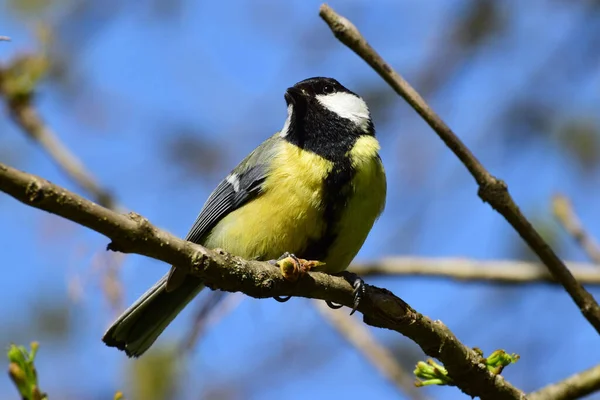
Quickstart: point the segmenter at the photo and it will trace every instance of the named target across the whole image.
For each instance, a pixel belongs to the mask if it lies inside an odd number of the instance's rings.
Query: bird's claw
[[[348,272],[344,272],[343,275],[345,279],[349,281],[353,287],[354,298],[353,305],[350,315],[353,315],[359,306],[360,302],[364,295],[366,290],[364,281],[357,275],[353,273]],[[339,309],[344,305],[334,303],[326,300],[326,304],[333,309]]]
[[[326,300],[325,301],[328,307],[330,307],[332,309],[338,309],[344,306],[341,304],[337,304],[333,302]]]
[[[317,261],[301,259],[288,252],[286,252],[276,260],[270,260],[269,263],[276,265],[280,268],[282,275],[286,280],[294,282],[298,280],[303,275],[315,268],[324,265],[325,263]],[[287,302],[292,296],[280,297],[282,296],[275,296],[274,299],[279,302]]]
[[[286,252],[276,261],[276,265],[278,265],[284,278],[289,281],[296,281],[303,275],[317,267],[324,265],[324,263],[319,261],[301,259],[292,254]]]
[[[351,312],[350,315],[354,314],[358,307],[366,291],[366,287],[364,282],[358,275],[354,275],[354,281],[352,284],[353,288],[354,298],[353,307]]]

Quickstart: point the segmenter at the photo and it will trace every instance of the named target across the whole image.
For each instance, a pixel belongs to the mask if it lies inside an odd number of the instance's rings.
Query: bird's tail
[[[186,280],[173,291],[166,292],[166,284],[168,275],[165,275],[120,316],[107,331],[103,337],[103,341],[107,346],[115,347],[126,352],[129,357],[139,357],[150,347],[163,331],[178,314],[203,288],[201,280],[191,276],[187,276]]]

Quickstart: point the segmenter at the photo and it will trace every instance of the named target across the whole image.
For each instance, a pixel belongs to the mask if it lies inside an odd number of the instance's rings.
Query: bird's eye
[[[331,85],[325,85],[322,90],[324,94],[330,94],[334,92],[334,87]]]

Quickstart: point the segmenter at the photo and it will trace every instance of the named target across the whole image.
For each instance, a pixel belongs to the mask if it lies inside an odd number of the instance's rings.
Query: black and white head
[[[303,148],[326,156],[333,152],[337,153],[351,147],[360,136],[367,135],[374,135],[374,129],[368,106],[362,98],[342,85],[335,79],[323,77],[314,77],[302,81],[287,89],[285,97],[288,107],[288,117],[281,131],[280,135],[290,142]]]

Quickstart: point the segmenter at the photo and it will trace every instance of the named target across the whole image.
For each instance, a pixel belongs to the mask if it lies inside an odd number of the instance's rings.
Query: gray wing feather
[[[252,168],[240,174],[236,174],[236,178],[238,182],[237,192],[233,184],[224,179],[215,189],[209,197],[185,239],[195,243],[200,243],[206,234],[224,217],[228,214],[259,195],[262,184],[266,177],[266,168],[263,164]]]
[[[269,164],[276,150],[277,144],[281,139],[278,135],[274,135],[259,146],[238,165],[229,176],[220,183],[210,195],[185,239],[192,242],[201,244],[203,239],[222,218],[258,196],[261,192],[263,183],[267,177]]]

